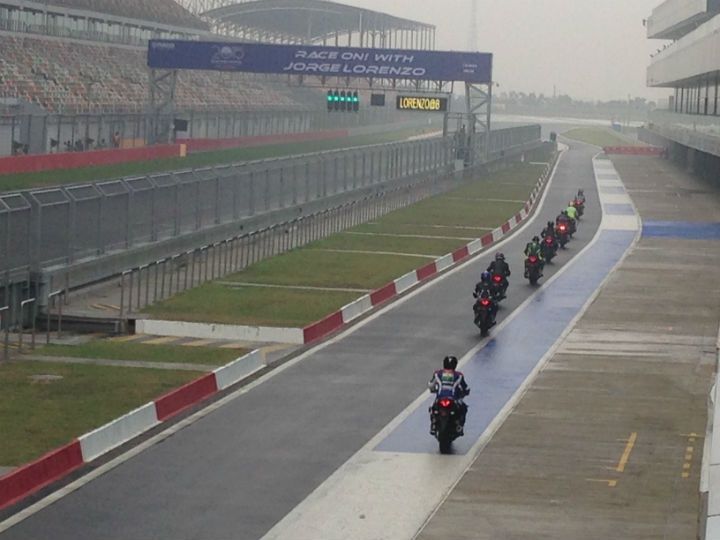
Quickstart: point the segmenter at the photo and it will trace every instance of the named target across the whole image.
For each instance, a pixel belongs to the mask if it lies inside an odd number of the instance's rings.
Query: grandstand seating
[[[208,25],[193,15],[173,0],[48,0],[48,4],[77,9],[93,11],[136,19],[151,21],[174,26],[204,30],[208,30]]]
[[[145,50],[98,43],[86,43],[47,38],[0,35],[0,97],[16,97],[41,106],[48,111],[68,114],[95,112],[132,112],[144,110],[148,98],[148,80]],[[200,72],[182,72],[179,77],[176,95],[176,104],[179,108],[215,110],[299,109],[303,106],[297,100],[299,95],[285,87],[257,76],[234,73]],[[142,4],[150,2],[117,0],[117,3]]]

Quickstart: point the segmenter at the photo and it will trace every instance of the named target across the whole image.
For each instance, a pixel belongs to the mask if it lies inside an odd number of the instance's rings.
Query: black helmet
[[[458,359],[454,356],[446,356],[443,361],[443,368],[449,370],[455,370],[457,366],[458,363]]]
[[[547,224],[548,228],[553,228],[554,226],[554,222],[552,221],[548,221]]]
[[[534,236],[532,239],[533,242],[539,242],[540,240],[538,236]]]
[[[505,260],[505,257],[503,253],[501,252],[497,252],[495,255],[495,260]]]

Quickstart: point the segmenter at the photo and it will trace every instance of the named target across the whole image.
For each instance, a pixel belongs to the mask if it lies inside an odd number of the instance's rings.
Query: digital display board
[[[397,110],[407,111],[428,112],[446,112],[448,109],[448,97],[417,96],[397,95]]]
[[[236,71],[242,72],[372,78],[406,80],[461,81],[478,84],[491,82],[493,55],[489,53],[392,49],[377,49],[236,42],[217,42],[155,39],[149,41],[147,62],[149,67],[155,69],[182,69]]]

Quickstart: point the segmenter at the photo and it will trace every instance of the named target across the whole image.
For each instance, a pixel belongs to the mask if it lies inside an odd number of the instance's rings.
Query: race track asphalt
[[[460,357],[479,343],[479,333],[472,323],[472,290],[483,268],[490,262],[494,249],[427,287],[376,318],[370,318],[345,337],[317,351],[196,422],[0,534],[2,540],[50,538],[61,540],[110,539],[259,539],[419,395],[446,353]],[[522,280],[523,248],[528,239],[559,212],[580,186],[585,189],[588,200],[586,215],[574,240],[545,272],[547,278],[592,240],[601,218],[591,159],[599,149],[575,142],[562,158],[542,208],[531,218],[531,225],[502,247],[514,272],[508,296],[499,314],[502,320],[536,290]]]

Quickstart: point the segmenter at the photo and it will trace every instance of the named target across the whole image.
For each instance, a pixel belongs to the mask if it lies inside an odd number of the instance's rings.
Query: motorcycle
[[[569,227],[568,234],[572,239],[573,235],[577,232],[577,224],[576,220],[572,219],[569,219]]]
[[[452,442],[456,439],[461,436],[463,429],[461,422],[461,416],[460,407],[455,400],[449,397],[441,397],[436,399],[430,409],[431,419],[431,430],[438,441],[440,454],[450,454]]]
[[[538,256],[534,255],[530,255],[526,260],[525,267],[526,265],[526,277],[528,278],[531,285],[536,285],[538,281],[542,274],[541,269],[541,262]]]
[[[492,286],[493,298],[498,303],[502,300],[506,298],[506,291],[509,284],[504,276],[500,274],[493,274],[491,281]]]
[[[541,244],[542,254],[544,259],[549,263],[551,262],[553,258],[557,255],[558,245],[557,241],[554,236],[547,235]]]
[[[583,201],[576,199],[573,204],[576,209],[578,214],[578,218],[582,217],[584,213],[584,211],[585,205]]]
[[[474,323],[481,331],[481,336],[483,337],[487,336],[490,328],[496,324],[495,318],[496,304],[491,298],[483,297],[479,297],[474,306]]]
[[[564,249],[570,238],[569,231],[569,227],[564,223],[559,223],[556,227],[556,231],[558,243],[559,243],[560,247]]]

